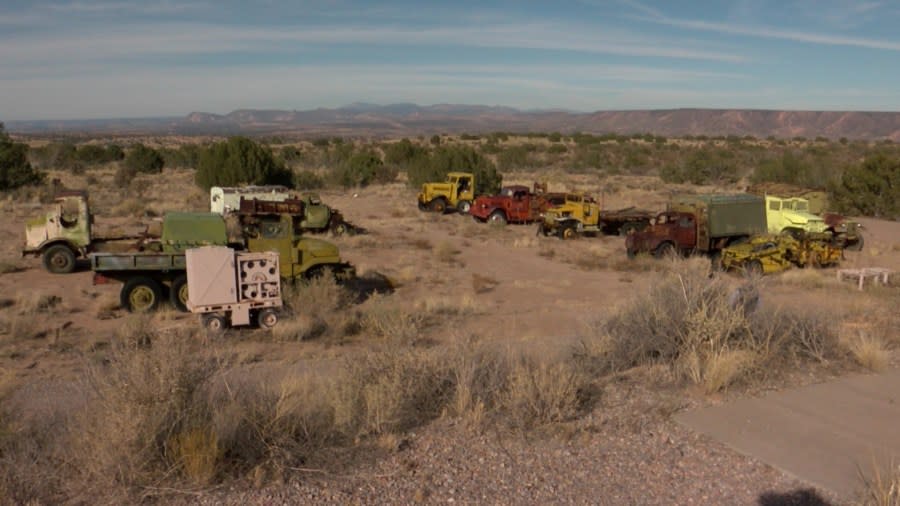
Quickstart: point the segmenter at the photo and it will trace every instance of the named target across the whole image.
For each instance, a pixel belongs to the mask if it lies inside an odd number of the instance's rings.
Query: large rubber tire
[[[441,198],[438,198],[431,201],[428,206],[431,211],[440,214],[446,213],[447,205],[446,201]]]
[[[471,207],[471,202],[467,200],[460,200],[457,205],[457,211],[461,214],[469,214]]]
[[[187,280],[186,275],[180,275],[173,280],[169,293],[169,298],[173,307],[179,311],[184,312],[188,312],[187,304],[188,294]]]
[[[676,251],[674,245],[670,242],[665,242],[661,244],[654,250],[653,255],[656,258],[661,259],[665,259],[674,258],[676,255]]]
[[[781,233],[783,235],[787,235],[795,239],[795,240],[802,241],[805,233],[802,229],[792,228],[789,227],[782,230]]]
[[[862,251],[864,244],[864,237],[860,234],[858,242],[854,243],[844,249],[846,249],[852,251]]]
[[[46,249],[43,254],[43,264],[47,271],[56,274],[67,274],[74,271],[76,263],[76,259],[75,252],[68,246],[61,244],[57,244]]]
[[[158,281],[148,277],[140,276],[128,280],[124,285],[120,293],[120,302],[123,308],[131,312],[139,313],[152,311],[158,307],[162,296],[162,287]]]
[[[332,230],[331,230],[334,235],[339,236],[344,235],[349,233],[349,227],[346,222],[341,221],[341,222],[336,223],[332,226]]]
[[[558,230],[558,237],[563,240],[572,240],[578,238],[578,233],[576,227],[572,225],[562,225]]]
[[[228,325],[225,318],[217,314],[212,313],[208,314],[204,314],[201,318],[203,327],[211,334],[220,334],[224,332]]]
[[[257,316],[257,322],[259,327],[263,329],[271,329],[277,324],[278,320],[278,315],[275,309],[267,308],[260,311]]]
[[[489,223],[494,225],[503,226],[507,225],[508,221],[503,211],[497,210],[490,214],[488,218]]]

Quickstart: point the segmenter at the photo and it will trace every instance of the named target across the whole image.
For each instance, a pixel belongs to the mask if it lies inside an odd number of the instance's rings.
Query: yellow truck
[[[449,209],[454,208],[463,214],[468,214],[475,196],[475,177],[473,173],[459,172],[449,172],[445,182],[424,183],[418,195],[418,206],[420,210],[444,213]]]

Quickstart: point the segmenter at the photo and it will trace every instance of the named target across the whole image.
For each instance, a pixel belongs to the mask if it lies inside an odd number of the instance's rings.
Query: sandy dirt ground
[[[367,472],[353,472],[351,479],[298,472],[270,490],[215,490],[201,500],[212,502],[379,502],[379,494],[392,503],[460,501],[466,503],[548,503],[670,504],[755,503],[769,490],[789,495],[809,486],[678,426],[662,415],[624,429],[597,412],[576,439],[484,437],[473,441],[443,420],[411,436],[407,450],[390,452]],[[626,260],[623,238],[612,236],[565,241],[536,235],[535,225],[492,227],[455,214],[437,216],[416,210],[415,192],[400,183],[357,190],[322,192],[323,200],[343,212],[347,220],[368,230],[363,235],[330,238],[359,272],[378,271],[393,281],[397,290],[389,296],[409,304],[445,303],[471,309],[427,330],[422,339],[448,343],[473,336],[544,357],[564,352],[635,294],[652,289],[660,273],[649,263]],[[0,316],[8,326],[21,318],[16,311],[30,298],[56,297],[51,306],[27,322],[32,338],[12,342],[0,336],[0,386],[16,406],[37,403],[76,378],[102,351],[129,316],[118,307],[119,284],[93,286],[91,272],[84,269],[69,275],[53,275],[42,269],[39,258],[20,258],[24,220],[39,211],[37,203],[9,198],[0,203],[5,218],[0,225],[0,260],[13,267],[0,276]],[[842,313],[849,325],[863,326],[872,318],[894,318],[898,313],[874,292],[857,292],[849,283],[838,284],[833,268],[807,275],[774,275],[764,281],[762,296],[765,303],[813,306]],[[340,345],[319,342],[281,343],[255,337],[262,331],[244,331],[216,344],[255,358],[250,366],[262,369],[328,359],[368,346],[365,334]],[[557,188],[576,187],[596,192],[605,189],[604,204],[611,209],[631,205],[659,211],[672,191],[651,178],[622,178],[602,183],[576,177]],[[900,223],[864,218],[866,245],[862,252],[847,252],[843,267],[878,266],[900,271]],[[186,175],[180,173],[162,189],[149,185],[143,197],[154,212],[202,208],[204,196],[192,189]],[[122,211],[130,195],[99,189],[94,197],[98,223],[117,229],[134,228],[149,218]],[[670,411],[721,402],[733,394],[707,395],[656,391],[635,386],[649,402],[674,395]],[[198,326],[195,316],[168,311],[155,321],[162,326]],[[646,476],[665,476],[666,487],[641,486]],[[656,412],[636,400],[620,399],[635,412]],[[823,379],[802,377],[798,384]],[[583,466],[596,474],[584,477]],[[613,460],[603,465],[607,451]]]

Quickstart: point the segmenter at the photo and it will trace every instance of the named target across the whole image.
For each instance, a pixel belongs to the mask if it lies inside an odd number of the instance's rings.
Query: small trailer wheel
[[[227,326],[225,319],[223,316],[216,314],[207,314],[202,316],[202,324],[205,329],[212,334],[221,334]]]
[[[278,320],[278,316],[275,310],[266,308],[260,311],[257,317],[257,321],[260,328],[265,329],[271,329],[277,324]]]

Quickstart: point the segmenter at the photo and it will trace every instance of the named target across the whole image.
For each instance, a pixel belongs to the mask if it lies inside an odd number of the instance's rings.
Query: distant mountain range
[[[900,112],[778,111],[772,110],[716,109],[692,109],[605,111],[582,113],[563,110],[521,110],[507,107],[445,104],[425,106],[405,103],[386,105],[355,103],[341,108],[321,108],[303,111],[242,109],[223,115],[203,112],[193,112],[184,117],[146,118],[131,119],[11,121],[6,124],[10,132],[28,134],[84,133],[89,134],[254,135],[393,137],[441,133],[482,133],[495,131],[526,132],[648,133],[669,136],[698,135],[728,135],[791,138],[796,136],[859,139],[890,139],[900,142]]]

